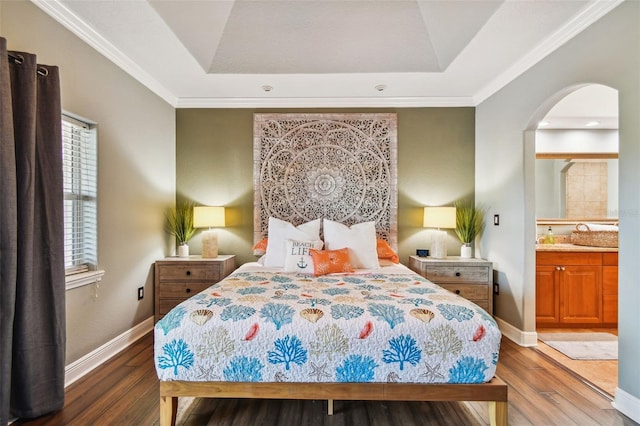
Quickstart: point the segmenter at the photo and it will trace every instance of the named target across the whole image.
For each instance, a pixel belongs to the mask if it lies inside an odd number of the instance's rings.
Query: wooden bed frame
[[[292,143],[305,136],[309,122],[317,122],[322,124],[312,128],[315,133],[324,131],[333,136],[311,139],[326,149],[334,148],[341,152],[357,152],[360,146],[374,146],[365,157],[371,162],[370,154],[386,149],[379,159],[386,181],[381,186],[380,192],[388,195],[387,210],[381,210],[376,218],[376,228],[382,230],[378,237],[387,239],[395,251],[397,239],[397,118],[395,114],[254,114],[254,238],[256,243],[267,235],[268,219],[270,215],[298,224],[307,221],[302,217],[279,217],[278,212],[291,212],[305,209],[306,203],[298,209],[290,206],[300,201],[297,197],[293,202],[283,197],[262,197],[263,184],[261,176],[263,162],[283,161],[280,157],[268,158],[267,154],[261,155],[263,149],[266,153],[277,152],[272,146],[275,139],[290,152],[292,146],[301,146],[301,152],[296,157],[303,163],[305,157],[301,154],[308,151],[307,145]],[[328,400],[328,415],[333,414],[333,400],[428,401],[488,401],[491,425],[507,425],[507,385],[496,376],[489,383],[473,384],[333,383],[292,383],[280,382],[268,383],[160,381],[160,426],[175,425],[179,397],[294,399]],[[315,164],[326,174],[340,174],[340,167],[332,164]],[[334,213],[339,217],[332,217],[333,212],[322,209],[322,217],[340,222],[344,212],[339,209]],[[370,211],[360,214],[358,204],[355,210],[347,216],[354,220],[366,217],[372,220]],[[284,182],[271,182],[271,186],[285,186]],[[343,140],[336,141],[336,135],[345,135]],[[373,189],[372,182],[366,184]],[[348,183],[350,178],[341,180]]]
[[[389,383],[284,383],[206,382],[160,381],[160,426],[175,426],[178,402],[178,397],[234,398],[299,399],[328,400],[328,414],[333,415],[333,400],[430,401],[488,401],[491,425],[506,426],[508,417],[507,386],[500,378],[494,377],[490,382],[477,384],[411,384]]]

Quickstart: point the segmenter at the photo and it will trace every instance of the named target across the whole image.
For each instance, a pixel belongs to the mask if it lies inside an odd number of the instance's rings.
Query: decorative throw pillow
[[[386,259],[382,258],[378,260],[381,268],[392,266],[395,266],[399,263],[395,263],[389,259]]]
[[[375,222],[365,222],[353,225],[349,227],[340,223],[325,219],[323,220],[325,248],[328,250],[334,250],[344,248],[348,248],[352,266],[359,269],[379,269],[379,264],[377,251]]]
[[[268,240],[267,238],[264,238],[254,245],[252,249],[253,250],[253,254],[257,256],[261,256],[265,254],[266,253]]]
[[[284,267],[286,250],[285,244],[288,239],[303,241],[315,241],[320,240],[319,236],[320,228],[320,218],[297,226],[290,223],[276,218],[270,217],[269,222],[267,248],[265,263],[265,267]]]
[[[313,241],[308,241],[286,240],[286,251],[284,268],[284,272],[294,272],[310,274],[314,273],[313,259],[309,251],[310,249],[321,250],[323,246],[323,242],[321,240]]]
[[[314,270],[314,275],[317,276],[333,273],[342,273],[353,272],[353,268],[350,261],[349,254],[349,249],[345,248],[337,250],[327,250],[321,251],[313,249],[309,250],[313,260]]]
[[[377,254],[379,259],[387,259],[396,264],[399,263],[399,258],[397,255],[385,240],[381,239],[377,239]]]

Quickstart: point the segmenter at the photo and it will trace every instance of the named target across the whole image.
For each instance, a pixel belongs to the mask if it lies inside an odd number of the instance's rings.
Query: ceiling
[[[350,107],[475,106],[619,4],[621,0],[355,0],[347,1],[333,0],[31,0],[40,8],[175,107]]]
[[[618,91],[605,85],[592,84],[581,88],[567,95],[551,108],[538,127],[544,129],[618,129]]]

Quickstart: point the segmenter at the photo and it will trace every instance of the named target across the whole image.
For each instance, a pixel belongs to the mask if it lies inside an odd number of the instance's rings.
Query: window
[[[96,271],[97,267],[97,133],[95,124],[64,114],[62,119],[63,172],[64,204],[64,252],[67,289],[96,282],[101,279],[103,271]]]

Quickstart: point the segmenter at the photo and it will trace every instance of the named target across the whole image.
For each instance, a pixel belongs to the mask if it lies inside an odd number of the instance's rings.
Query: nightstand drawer
[[[158,320],[160,319],[175,307],[187,299],[181,298],[183,299],[163,299],[159,301],[159,305]]]
[[[486,311],[489,312],[489,303],[486,299],[484,300],[469,300],[474,303]]]
[[[458,294],[466,299],[474,301],[476,299],[484,300],[486,301],[488,297],[488,285],[461,284],[437,284],[441,287],[451,292]]]
[[[426,278],[432,281],[439,283],[452,282],[452,283],[459,282],[481,282],[485,283],[490,281],[489,272],[489,268],[484,266],[447,266],[431,267],[427,264],[426,271]]]
[[[456,293],[486,310],[489,314],[493,315],[493,266],[491,262],[482,259],[472,258],[449,257],[444,259],[424,258],[416,256],[409,256],[409,267],[417,273],[449,291]]]
[[[166,282],[164,283],[160,283],[159,288],[163,298],[178,298],[183,300],[192,296],[206,289],[214,284],[214,282],[208,283],[170,283]]]
[[[154,293],[154,304],[155,322],[159,320],[178,304],[214,285],[229,275],[235,268],[235,255],[221,255],[216,258],[203,258],[195,256],[188,258],[167,258],[155,262]]]
[[[158,278],[160,282],[173,281],[211,281],[212,284],[220,280],[220,269],[219,265],[212,265],[185,264],[181,265],[161,266],[158,269]]]

